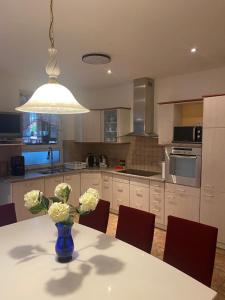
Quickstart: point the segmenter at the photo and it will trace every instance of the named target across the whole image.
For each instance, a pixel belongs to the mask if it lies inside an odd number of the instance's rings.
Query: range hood
[[[139,78],[134,80],[134,85],[133,83],[134,88],[133,111],[133,132],[129,133],[128,136],[144,136],[148,137],[157,138],[158,136],[153,132],[154,122],[154,80],[149,78]]]

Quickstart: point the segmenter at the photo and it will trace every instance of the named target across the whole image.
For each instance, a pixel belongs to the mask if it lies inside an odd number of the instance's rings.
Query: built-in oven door
[[[191,155],[187,154],[177,154],[173,153],[169,150],[166,154],[166,182],[169,182],[184,185],[198,187],[200,187],[201,175],[201,156],[195,154]]]

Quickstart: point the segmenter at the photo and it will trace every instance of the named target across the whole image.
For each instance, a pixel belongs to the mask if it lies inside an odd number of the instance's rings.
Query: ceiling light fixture
[[[189,51],[192,53],[196,53],[197,52],[197,48],[193,47],[195,48],[193,48]]]
[[[82,61],[85,63],[95,65],[107,64],[111,62],[111,58],[108,54],[98,53],[89,53],[82,56]]]
[[[16,108],[16,110],[24,112],[31,112],[53,114],[71,114],[86,113],[90,111],[78,103],[78,102],[73,95],[67,88],[62,85],[58,83],[57,79],[60,74],[60,68],[59,68],[56,56],[58,51],[55,49],[54,32],[54,27],[53,0],[50,0],[50,14],[51,18],[50,21],[49,32],[50,48],[48,49],[49,55],[49,61],[46,67],[46,72],[49,77],[49,82],[41,86],[37,89],[29,100],[23,105]]]
[[[108,74],[112,74],[112,70],[111,72],[110,68],[107,72]]]

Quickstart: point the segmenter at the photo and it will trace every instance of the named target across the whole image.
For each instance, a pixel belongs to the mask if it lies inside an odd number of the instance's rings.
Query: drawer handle
[[[98,186],[98,183],[94,183],[91,185],[95,186]]]
[[[181,189],[177,189],[178,192],[185,192],[185,190]]]
[[[123,189],[119,188],[121,189],[117,189],[118,192],[123,192]]]
[[[161,186],[157,185],[153,185],[153,187],[155,187],[159,188]]]
[[[141,197],[143,197],[143,194],[141,194],[137,192],[136,191],[136,196]]]
[[[210,198],[214,198],[214,195],[208,194],[203,195]]]
[[[109,187],[105,185],[104,186],[105,189],[109,189]]]

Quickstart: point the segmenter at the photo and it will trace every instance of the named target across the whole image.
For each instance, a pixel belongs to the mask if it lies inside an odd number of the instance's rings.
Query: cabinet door
[[[220,192],[225,192],[224,176],[225,164],[225,128],[204,128],[203,137],[202,163],[202,187],[211,191]]]
[[[48,197],[54,196],[54,192],[57,185],[64,182],[63,177],[64,176],[50,176],[52,177],[45,178],[44,183],[45,181],[45,196]]]
[[[83,124],[83,142],[101,142],[101,112],[98,110],[93,110],[88,113],[83,115],[82,117],[84,118],[82,120]]]
[[[99,193],[101,198],[102,191],[101,193],[101,174],[96,172],[90,172],[92,173],[81,174],[81,194],[82,194],[88,190],[89,188],[93,188],[97,190]]]
[[[165,203],[164,194],[164,183],[160,182],[150,181],[150,212],[156,215],[156,224],[159,224],[164,225]]]
[[[102,176],[102,199],[107,201],[111,203],[109,204],[112,205],[112,175],[104,174]]]
[[[205,128],[218,127],[225,127],[225,117],[224,119],[225,113],[225,96],[216,96],[218,97],[213,97],[205,98],[204,100],[204,104],[203,123],[203,127]]]
[[[11,199],[15,204],[17,220],[20,221],[31,218],[42,214],[32,215],[24,206],[24,195],[32,190],[39,190],[43,192],[44,192],[44,179],[37,179],[35,180],[29,180],[21,182],[13,183],[12,184],[12,196],[11,194],[12,199]]]
[[[103,111],[103,133],[103,141],[106,142],[117,142],[117,121],[118,123],[117,116],[117,110],[115,109],[113,110],[107,110]]]
[[[112,206],[114,211],[118,213],[119,207],[121,205],[129,206],[129,183],[124,183],[117,181],[113,180],[113,204]]]
[[[131,207],[145,211],[149,211],[149,188],[141,186],[133,185],[131,183],[130,188],[130,207]]]
[[[173,139],[174,116],[174,104],[161,104],[163,105],[158,105],[158,123],[157,121],[159,140],[159,144],[163,144],[162,145],[171,143]]]
[[[64,175],[64,182],[69,184],[71,186],[72,190],[72,191],[69,198],[69,203],[71,203],[73,205],[78,206],[79,204],[79,199],[81,191],[80,182],[80,174],[74,174],[72,175]]]
[[[223,193],[217,193],[209,191],[209,189],[205,188],[207,189],[202,189],[201,196],[200,220],[200,222],[209,225],[213,226],[218,228],[218,242],[221,243],[225,244],[225,219],[224,215],[225,209],[225,192]]]
[[[173,190],[167,189],[172,185],[166,184],[165,197],[165,224],[167,224],[167,219],[169,215],[171,215],[182,218],[198,222],[199,222],[200,215],[199,217],[200,206],[200,189],[194,188],[178,185],[174,185]]]

